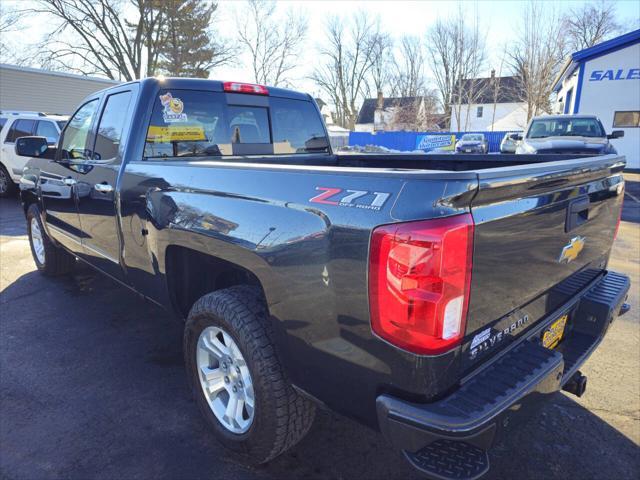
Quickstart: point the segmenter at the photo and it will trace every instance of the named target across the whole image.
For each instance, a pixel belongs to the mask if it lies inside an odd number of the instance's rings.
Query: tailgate
[[[473,265],[470,302],[465,340],[463,344],[463,362],[466,370],[495,354],[536,323],[545,319],[602,274],[606,267],[623,201],[623,157],[610,155],[590,158],[479,171],[479,190],[471,205],[475,226]]]

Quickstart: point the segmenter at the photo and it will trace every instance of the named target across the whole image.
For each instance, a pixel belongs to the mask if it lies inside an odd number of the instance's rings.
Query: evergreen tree
[[[160,53],[159,71],[169,76],[208,78],[209,72],[213,67],[229,62],[233,56],[233,51],[222,43],[215,42],[212,38],[210,27],[217,4],[202,0],[167,0],[163,2],[164,24],[164,33]]]

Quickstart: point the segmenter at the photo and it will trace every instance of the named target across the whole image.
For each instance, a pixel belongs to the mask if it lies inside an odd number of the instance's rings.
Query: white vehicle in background
[[[46,114],[37,112],[0,111],[0,197],[6,197],[13,194],[22,175],[23,168],[29,159],[15,154],[15,140],[25,136],[41,136],[46,138],[49,145],[55,145],[68,118],[67,116]]]

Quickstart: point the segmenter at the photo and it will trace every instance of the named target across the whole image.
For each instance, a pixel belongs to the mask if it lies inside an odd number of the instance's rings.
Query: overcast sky
[[[279,1],[279,10],[285,12],[289,7],[305,13],[310,21],[306,44],[301,55],[301,65],[293,75],[296,87],[314,94],[320,93],[307,77],[316,63],[316,46],[324,37],[325,20],[329,14],[348,16],[361,9],[380,16],[383,29],[397,39],[404,34],[424,36],[426,30],[437,18],[449,16],[458,8],[459,2],[449,1],[329,1],[306,0],[302,1]],[[487,44],[489,55],[486,72],[492,68],[499,69],[502,47],[513,42],[520,22],[520,15],[527,2],[514,0],[491,1],[479,0],[469,0],[461,2],[464,9],[468,10],[470,21],[477,14],[487,34]],[[216,21],[216,28],[222,37],[232,38],[235,33],[234,11],[243,6],[241,1],[220,1]],[[40,38],[48,27],[44,19],[31,16],[21,31],[11,33],[11,44],[26,45]],[[640,0],[620,0],[616,2],[618,19],[625,31],[637,28],[640,23]],[[251,70],[241,65],[241,58],[238,66],[232,67],[220,67],[212,72],[211,78],[253,82]],[[545,1],[547,11],[555,10],[562,13],[585,2],[578,0]],[[25,6],[28,1],[9,2]]]

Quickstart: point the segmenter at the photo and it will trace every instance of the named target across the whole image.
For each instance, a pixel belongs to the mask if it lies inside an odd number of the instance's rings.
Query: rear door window
[[[243,155],[264,155],[321,152],[329,152],[329,146],[319,114],[311,102],[274,97],[256,96],[253,100],[249,94],[238,100],[238,95],[229,95],[219,92],[187,90],[161,90],[155,100],[151,119],[147,134],[144,155],[146,159]]]
[[[93,160],[109,161],[117,158],[118,156],[124,126],[127,119],[127,113],[132,93],[129,91],[119,93],[109,95],[102,113],[97,131],[93,155]]]
[[[35,125],[35,120],[22,119],[14,121],[6,138],[4,143],[10,143],[14,142],[19,138],[27,136],[31,136]]]

